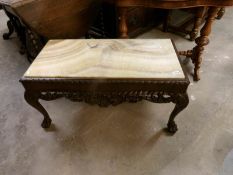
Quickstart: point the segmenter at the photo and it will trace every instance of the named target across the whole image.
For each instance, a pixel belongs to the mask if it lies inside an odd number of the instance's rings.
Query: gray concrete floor
[[[180,114],[177,119],[179,130],[173,137],[167,136],[162,129],[166,124],[170,112],[173,108],[173,104],[165,105],[154,104],[147,102],[142,102],[134,105],[124,104],[116,107],[102,108],[81,103],[73,103],[63,99],[52,102],[42,102],[50,114],[54,124],[51,130],[46,132],[40,126],[43,117],[25,102],[23,97],[24,89],[18,81],[29,65],[25,57],[18,53],[18,43],[15,37],[8,41],[0,40],[0,159],[0,175],[40,175],[44,174],[51,175],[153,175],[232,175],[233,157],[233,72],[233,11],[229,9],[223,19],[214,24],[210,45],[206,49],[202,66],[202,79],[197,83],[192,81],[189,89],[190,103],[187,109]],[[165,38],[170,37],[174,39],[179,50],[189,49],[194,44],[180,37],[170,34],[165,34],[155,29],[139,37],[144,38]],[[6,23],[7,19],[1,10],[0,15],[0,35],[7,31]],[[191,63],[185,63],[189,73],[192,67]]]

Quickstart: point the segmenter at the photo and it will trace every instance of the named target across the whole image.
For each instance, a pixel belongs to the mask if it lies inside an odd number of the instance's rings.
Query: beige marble
[[[17,6],[26,4],[31,2],[34,0],[0,0],[0,4],[9,5],[10,6],[17,7]]]
[[[25,74],[25,77],[44,77],[67,78],[141,78],[171,78],[180,79],[184,78],[184,74],[170,39],[139,39],[117,40],[90,40],[80,39],[78,40],[50,40],[48,43],[30,67]]]

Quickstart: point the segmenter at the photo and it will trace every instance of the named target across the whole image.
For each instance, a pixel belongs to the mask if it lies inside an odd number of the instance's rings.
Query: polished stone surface
[[[0,0],[0,4],[8,5],[12,6],[16,6],[20,4],[20,5],[33,1],[31,0]]]
[[[204,54],[201,81],[193,83],[190,75],[191,83],[189,87],[190,103],[187,109],[176,118],[179,130],[173,137],[167,136],[162,129],[166,124],[170,112],[175,105],[167,104],[162,105],[145,102],[134,104],[123,104],[117,107],[101,108],[81,103],[73,103],[63,99],[50,102],[42,102],[50,114],[55,124],[50,131],[44,131],[40,125],[42,118],[41,114],[27,104],[24,99],[24,90],[19,81],[29,66],[27,59],[19,54],[18,40],[14,37],[8,41],[3,41],[0,37],[0,160],[0,175],[111,175],[233,175],[231,165],[233,164],[231,156],[233,147],[233,73],[233,10],[229,9],[223,19],[215,22],[210,40],[210,44]],[[173,38],[179,50],[188,49],[194,44],[181,37],[154,29],[139,37],[144,38]],[[6,23],[7,19],[2,11],[0,11],[0,35],[7,30]],[[191,75],[193,66],[190,62],[184,61],[187,70]]]
[[[88,40],[82,39],[76,40],[53,40],[49,41],[42,51],[24,75],[25,77],[68,78],[141,78],[148,79],[146,78],[165,79],[182,79],[185,77],[179,61],[172,43],[170,39],[130,39],[124,40],[112,39],[98,40],[92,39]]]

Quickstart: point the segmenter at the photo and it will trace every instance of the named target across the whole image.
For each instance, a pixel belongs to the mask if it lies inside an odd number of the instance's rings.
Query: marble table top
[[[33,1],[31,0],[0,0],[0,4],[13,6],[17,4],[22,4],[27,3]]]
[[[111,39],[97,40],[93,39],[89,40],[85,39],[79,39],[75,40],[50,40],[29,68],[23,77],[40,78],[92,78],[96,79],[101,78],[131,78],[140,79],[140,78],[147,79],[184,79],[185,76],[175,51],[172,43],[170,39]]]

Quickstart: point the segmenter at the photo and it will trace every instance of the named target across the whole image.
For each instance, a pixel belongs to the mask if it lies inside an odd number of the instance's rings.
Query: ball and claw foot
[[[11,20],[10,19],[7,23],[7,24],[9,31],[8,33],[4,33],[3,35],[3,39],[5,40],[9,40],[11,35],[12,35],[15,29],[14,30],[14,26]]]
[[[52,120],[49,118],[45,118],[42,123],[41,125],[43,127],[41,128],[48,129],[51,125]]]
[[[178,128],[175,122],[173,121],[172,121],[168,123],[167,126],[167,131],[172,134],[175,134],[178,130]]]
[[[3,39],[6,40],[7,40],[11,37],[10,36],[8,33],[4,33],[3,35]]]

